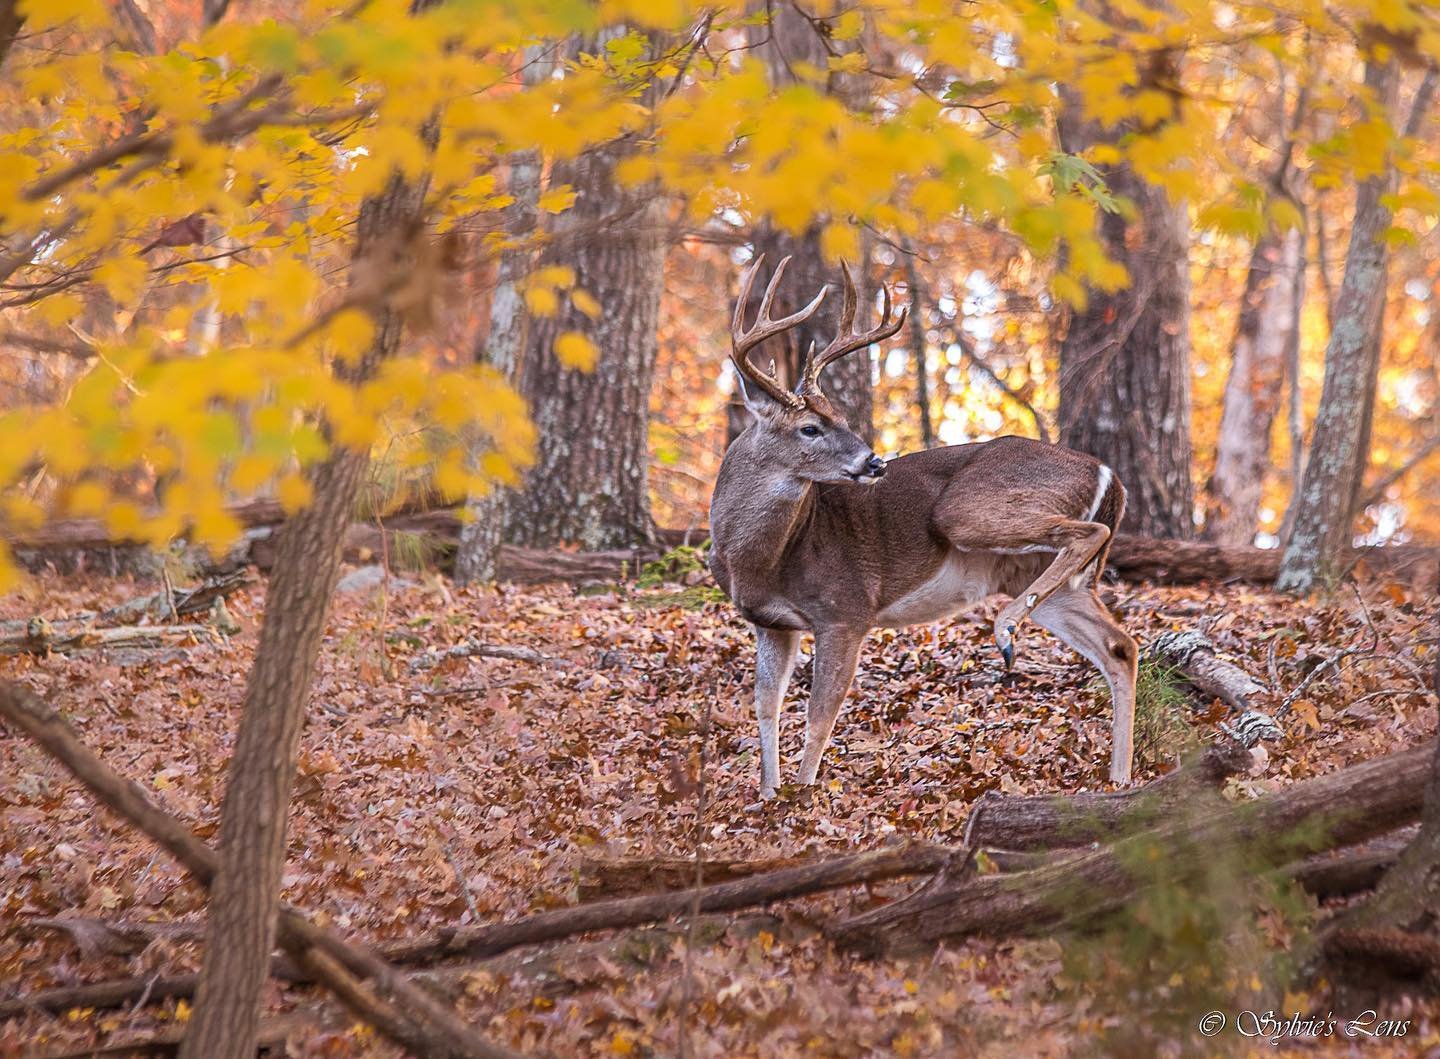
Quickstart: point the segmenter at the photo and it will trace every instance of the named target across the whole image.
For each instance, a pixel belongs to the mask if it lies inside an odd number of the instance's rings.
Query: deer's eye
[[[803,436],[809,438],[815,438],[821,436],[822,432],[821,428],[812,424],[808,424],[799,428],[799,433]]]

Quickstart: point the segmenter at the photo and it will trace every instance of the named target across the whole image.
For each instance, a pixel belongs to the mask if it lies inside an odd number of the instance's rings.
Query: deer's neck
[[[753,596],[761,587],[772,593],[777,587],[777,574],[788,550],[804,531],[814,511],[816,492],[815,485],[766,468],[761,460],[741,448],[743,441],[737,441],[723,461],[710,507],[713,565],[724,589],[737,602]]]

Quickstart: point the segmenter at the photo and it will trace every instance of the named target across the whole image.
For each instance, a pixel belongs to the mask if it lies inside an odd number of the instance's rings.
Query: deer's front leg
[[[755,701],[761,752],[761,798],[773,798],[779,783],[778,728],[779,711],[794,668],[800,639],[800,632],[757,627],[755,629],[757,642],[756,694]]]
[[[816,630],[812,693],[807,712],[806,734],[799,783],[815,784],[821,757],[831,737],[840,708],[850,689],[866,630],[844,629]]]

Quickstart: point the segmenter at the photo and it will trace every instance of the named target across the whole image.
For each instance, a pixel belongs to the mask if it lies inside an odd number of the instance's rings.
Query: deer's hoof
[[[994,636],[995,641],[1000,651],[1007,672],[1012,669],[1014,661],[1014,642],[1013,637],[1016,627],[1015,622],[1007,622],[1001,625],[997,625]]]
[[[762,801],[769,801],[774,800],[777,796],[777,788],[772,786],[762,786],[759,792],[759,796]]]

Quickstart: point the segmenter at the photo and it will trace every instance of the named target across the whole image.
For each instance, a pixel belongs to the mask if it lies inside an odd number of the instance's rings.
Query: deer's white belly
[[[886,607],[876,617],[877,626],[894,627],[938,621],[952,616],[986,597],[998,589],[994,555],[951,549],[944,563],[930,579]]]

